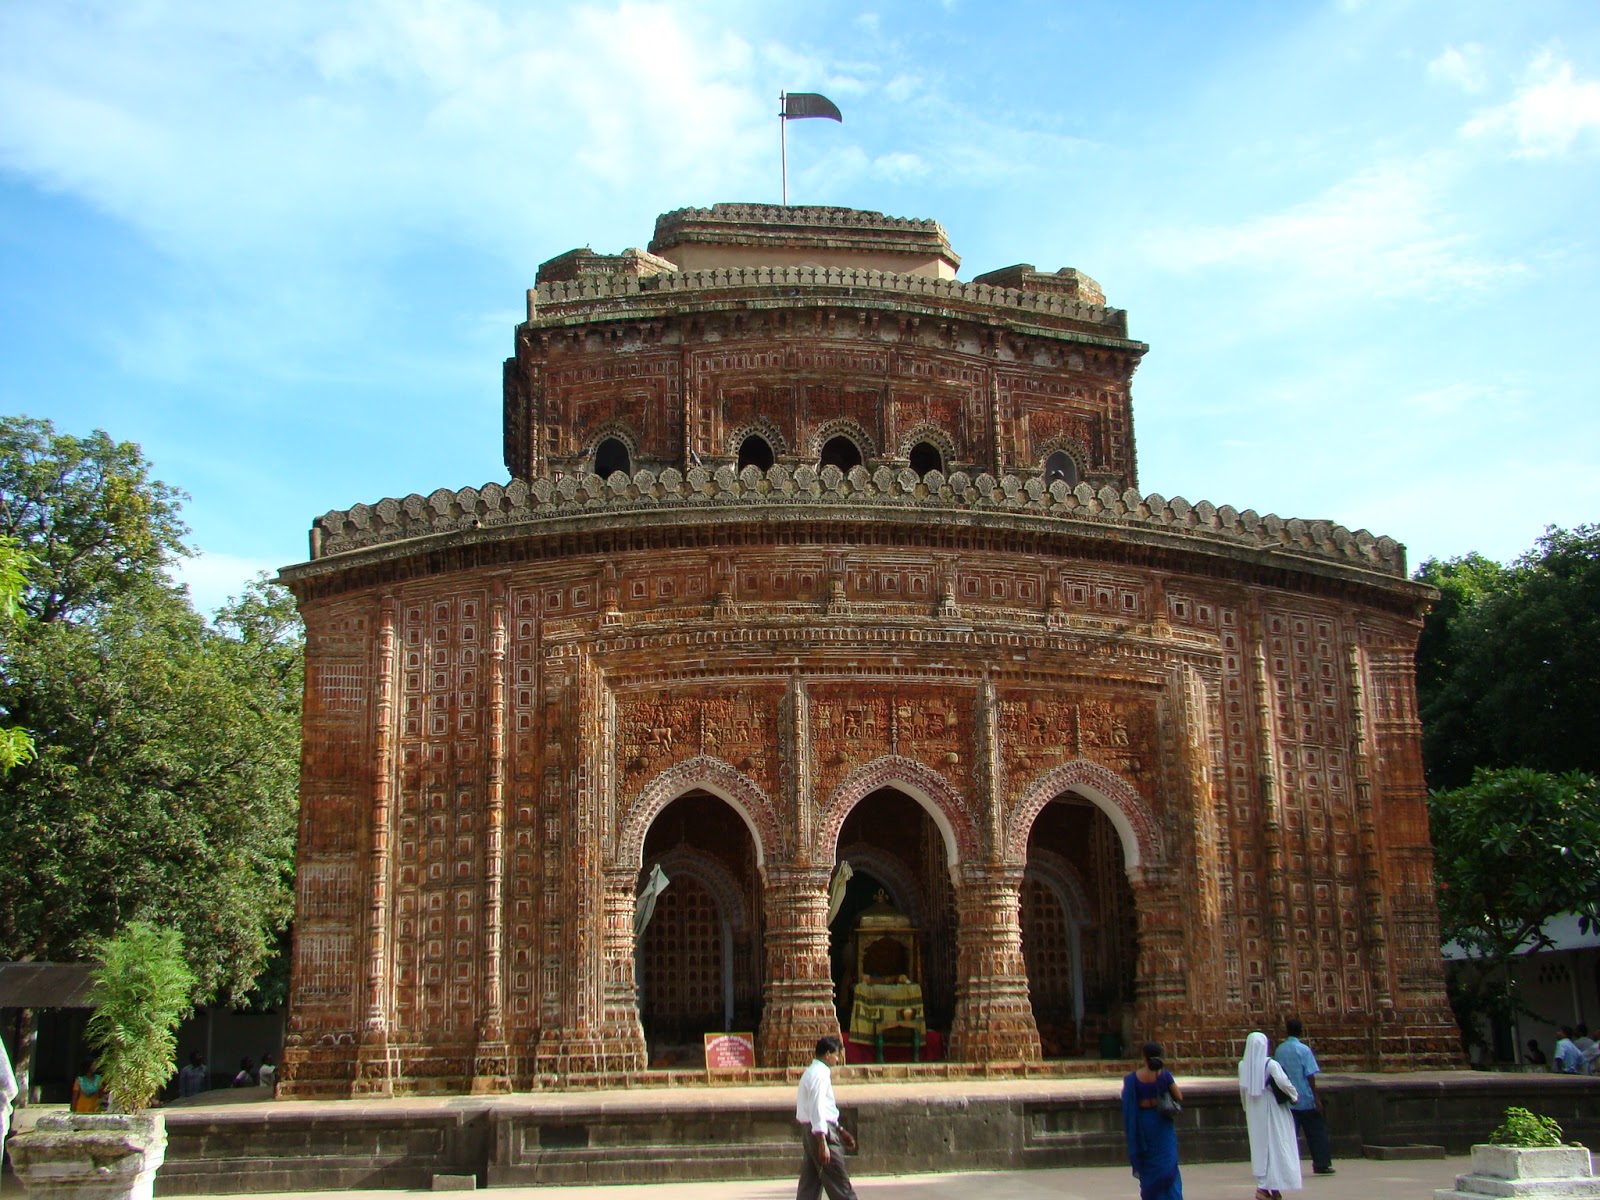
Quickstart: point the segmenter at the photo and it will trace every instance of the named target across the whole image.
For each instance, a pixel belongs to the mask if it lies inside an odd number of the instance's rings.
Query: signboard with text
[[[706,1069],[708,1074],[749,1071],[755,1067],[756,1059],[753,1033],[707,1033],[704,1037]]]

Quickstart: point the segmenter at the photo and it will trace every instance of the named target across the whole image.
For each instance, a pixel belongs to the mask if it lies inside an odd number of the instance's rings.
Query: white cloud
[[[1536,55],[1530,63],[1525,82],[1507,102],[1478,113],[1462,127],[1465,136],[1477,138],[1509,138],[1516,143],[1518,157],[1539,158],[1569,153],[1582,135],[1600,130],[1600,81],[1575,79],[1572,64],[1547,50]]]
[[[873,161],[874,172],[877,176],[894,180],[901,180],[921,177],[928,174],[928,166],[921,157],[913,153],[893,152],[879,156]]]
[[[923,82],[917,75],[909,73],[901,73],[896,75],[885,84],[884,91],[886,96],[897,104],[904,104],[920,91]]]
[[[1346,301],[1354,297],[1425,297],[1483,287],[1522,266],[1475,258],[1465,236],[1453,231],[1441,197],[1451,168],[1440,158],[1425,158],[1365,168],[1305,202],[1236,224],[1158,230],[1145,239],[1146,257],[1157,265],[1189,271],[1215,267],[1270,273],[1280,284],[1274,303],[1288,302],[1300,306]]]
[[[0,165],[51,190],[69,192],[134,227],[169,254],[204,259],[319,261],[413,244],[420,229],[496,250],[521,243],[553,213],[631,214],[639,178],[671,179],[677,195],[743,194],[773,157],[767,75],[750,44],[706,19],[658,3],[494,8],[477,0],[382,0],[366,5],[209,6],[189,1],[152,20],[144,6],[17,6],[0,11]]]
[[[1484,62],[1484,48],[1478,43],[1466,43],[1461,46],[1447,46],[1443,52],[1428,64],[1427,70],[1431,78],[1453,84],[1470,93],[1481,92],[1486,85],[1487,78]]]

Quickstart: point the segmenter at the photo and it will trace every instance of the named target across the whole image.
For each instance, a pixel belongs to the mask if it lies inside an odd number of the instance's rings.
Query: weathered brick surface
[[[766,1065],[798,1064],[836,1019],[825,892],[837,856],[849,850],[923,915],[930,1013],[947,1012],[952,1052],[970,1063],[1036,1062],[1047,1044],[1091,1051],[1098,1027],[1162,1038],[1181,1061],[1226,1064],[1248,1031],[1303,1012],[1329,1065],[1407,1067],[1453,1060],[1455,1039],[1442,987],[1411,659],[1427,591],[1406,581],[1403,547],[1361,531],[1137,493],[1129,380],[1145,346],[1126,337],[1126,316],[1030,268],[997,275],[1017,287],[802,264],[680,272],[618,268],[625,256],[578,255],[535,291],[505,374],[505,453],[513,481],[330,512],[315,525],[312,561],[285,571],[308,625],[307,690],[293,1008],[280,1086],[291,1095],[523,1089],[561,1081],[638,1079],[647,1068],[630,921],[640,871],[670,852],[698,912],[739,913],[734,960],[706,938],[688,961],[652,960],[652,997],[721,994],[704,982],[725,968]],[[676,849],[651,843],[658,817],[685,795],[714,795],[738,814],[734,835]],[[1031,1008],[1027,962],[1060,962],[1076,922],[1078,966],[1055,966],[1051,1017]],[[721,225],[760,224],[767,249],[780,210],[718,211]],[[882,816],[885,794],[915,802],[904,837]],[[852,471],[818,464],[837,437],[862,456]],[[773,466],[738,468],[754,437],[764,442]],[[1073,1028],[1073,970],[1090,993]]]

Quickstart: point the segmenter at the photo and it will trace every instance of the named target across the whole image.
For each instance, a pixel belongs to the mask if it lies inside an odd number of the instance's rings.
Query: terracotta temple
[[[331,511],[312,525],[310,561],[284,570],[308,626],[302,801],[291,1013],[281,1086],[296,1095],[505,1090],[628,1079],[690,1053],[707,1031],[753,1031],[760,1067],[800,1066],[822,1032],[882,1032],[944,1062],[988,1065],[1098,1059],[1153,1035],[1193,1069],[1232,1061],[1245,1033],[1302,1014],[1326,1066],[1398,1069],[1450,1061],[1457,1038],[1443,989],[1412,664],[1427,589],[1408,581],[1403,546],[1323,520],[1288,520],[1138,491],[1130,380],[1146,348],[1087,275],[1017,265],[958,282],[958,260],[938,223],[835,208],[720,205],[663,215],[647,250],[569,252],[542,265],[503,373],[506,482]]]

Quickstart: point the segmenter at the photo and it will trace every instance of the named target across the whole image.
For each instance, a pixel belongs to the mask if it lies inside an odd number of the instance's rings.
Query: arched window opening
[[[742,472],[747,466],[754,466],[763,471],[770,469],[774,463],[774,455],[771,447],[765,439],[758,435],[750,435],[743,440],[738,451],[738,470]]]
[[[909,457],[909,466],[919,477],[935,471],[943,472],[944,466],[942,456],[935,446],[927,442],[919,442],[911,449]]]
[[[822,448],[820,459],[820,467],[832,465],[846,473],[863,462],[859,447],[848,437],[840,435],[828,440]]]
[[[597,448],[595,458],[595,474],[603,478],[608,478],[615,472],[620,471],[626,475],[631,475],[631,465],[629,453],[625,444],[619,438],[606,438]]]
[[[1073,458],[1064,451],[1056,451],[1048,456],[1045,463],[1045,482],[1047,486],[1058,480],[1065,482],[1069,488],[1077,486],[1078,480],[1077,465]]]

